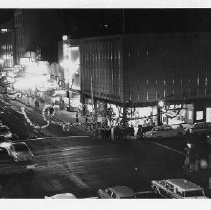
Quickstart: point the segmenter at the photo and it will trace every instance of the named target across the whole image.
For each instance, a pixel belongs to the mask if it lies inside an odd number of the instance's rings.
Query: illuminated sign
[[[211,108],[206,108],[206,122],[211,122]]]
[[[67,35],[63,35],[62,39],[64,40],[62,41],[66,41],[68,38],[68,36]]]

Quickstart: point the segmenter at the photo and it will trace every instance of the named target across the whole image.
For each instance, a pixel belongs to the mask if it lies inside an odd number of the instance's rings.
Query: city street
[[[32,172],[28,172],[22,171],[23,167],[11,162],[7,164],[1,162],[1,174],[2,196],[9,198],[40,198],[58,193],[69,192],[73,193],[78,197],[84,197],[97,196],[97,189],[118,185],[125,185],[130,187],[136,191],[150,190],[150,181],[153,179],[180,177],[182,173],[182,167],[184,160],[184,155],[179,153],[149,142],[132,141],[112,142],[91,139],[87,136],[83,137],[70,137],[81,134],[76,128],[69,132],[63,132],[60,125],[51,125],[55,127],[45,128],[46,132],[58,137],[41,138],[37,139],[27,140],[35,130],[26,121],[22,114],[18,113],[18,106],[11,106],[1,101],[2,112],[1,119],[3,123],[10,127],[11,131],[19,137],[19,140],[26,142],[32,150],[36,167]],[[29,117],[33,122],[33,117],[37,119],[37,123],[44,123],[40,112],[28,111]]]
[[[151,190],[150,187],[151,180],[156,179],[179,178],[188,176],[184,172],[184,164],[186,157],[184,152],[185,140],[181,138],[172,139],[168,139],[160,141],[138,140],[128,140],[112,141],[96,139],[82,135],[81,131],[78,126],[73,126],[70,131],[63,131],[60,125],[53,124],[46,128],[36,131],[26,120],[22,113],[18,112],[23,105],[14,101],[1,102],[1,121],[10,128],[13,134],[15,133],[14,141],[24,141],[30,148],[34,156],[34,160],[36,167],[31,171],[26,171],[24,166],[16,164],[14,161],[0,162],[0,184],[2,188],[1,196],[7,198],[42,198],[56,194],[69,192],[74,194],[79,198],[97,196],[97,192],[99,188],[103,189],[110,186],[125,185],[137,192]],[[34,123],[41,125],[46,123],[43,119],[41,112],[34,111],[32,108],[27,108],[26,112],[29,119]],[[205,173],[198,173],[196,178],[190,176],[189,178],[208,187],[207,179],[204,183],[201,180]],[[32,137],[35,133],[39,138]]]
[[[63,138],[51,138],[26,141],[33,153],[36,166],[32,173],[16,173],[4,176],[4,172],[8,171],[8,166],[1,166],[1,179],[0,184],[3,186],[2,191],[3,196],[9,198],[44,198],[45,195],[53,195],[57,193],[71,192],[78,197],[84,197],[97,196],[97,190],[100,188],[105,188],[110,186],[123,185],[129,186],[136,191],[150,190],[150,181],[154,179],[180,177],[182,173],[182,166],[184,161],[184,157],[171,151],[153,144],[145,142],[123,142],[114,143],[92,140],[85,137],[65,137]]]

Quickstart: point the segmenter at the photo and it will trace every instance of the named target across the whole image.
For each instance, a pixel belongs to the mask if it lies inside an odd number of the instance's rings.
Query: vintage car
[[[146,132],[143,134],[144,138],[152,138],[159,139],[171,137],[180,137],[184,135],[185,133],[185,131],[184,130],[174,129],[170,126],[168,125],[161,125],[163,126],[158,126],[154,127],[151,131]]]
[[[151,182],[151,186],[154,192],[160,195],[165,198],[188,199],[204,199],[209,198],[205,196],[204,189],[201,187],[185,179],[168,179],[166,180],[154,180]]]
[[[194,123],[192,127],[190,129],[190,133],[193,134],[199,134],[199,135],[203,134],[207,134],[211,133],[211,123],[203,122],[196,122],[198,123]]]
[[[8,147],[7,148],[8,154],[13,158],[15,162],[28,162],[32,161],[33,155],[27,144],[23,142],[19,142],[17,143],[13,143]]]
[[[98,194],[100,198],[109,199],[118,199],[122,198],[123,199],[130,198],[134,198],[135,196],[135,194],[133,190],[126,186],[116,186],[114,187],[110,187],[104,190],[100,189],[98,190]]]

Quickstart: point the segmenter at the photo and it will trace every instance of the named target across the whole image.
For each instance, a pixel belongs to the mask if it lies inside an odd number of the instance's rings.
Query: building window
[[[203,118],[203,111],[196,111],[196,118],[197,122],[198,120],[202,120]]]

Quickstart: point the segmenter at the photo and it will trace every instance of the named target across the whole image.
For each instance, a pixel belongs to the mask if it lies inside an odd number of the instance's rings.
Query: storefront
[[[165,124],[171,125],[173,124],[177,124],[186,123],[193,124],[193,104],[173,104],[175,105],[170,105],[166,106],[161,110],[162,118],[162,123]]]

